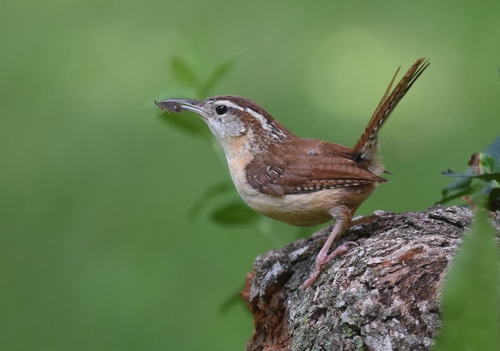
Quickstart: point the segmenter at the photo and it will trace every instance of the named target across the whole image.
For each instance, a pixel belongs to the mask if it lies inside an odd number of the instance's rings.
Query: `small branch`
[[[360,246],[352,248],[342,257],[336,259],[329,264],[312,287],[302,290],[297,289],[309,275],[322,240],[328,236],[331,227],[325,228],[310,237],[285,246],[282,250],[269,252],[256,258],[253,272],[248,274],[245,290],[241,293],[254,317],[255,331],[247,346],[247,351],[311,350],[429,350],[440,326],[439,311],[439,296],[444,277],[464,233],[472,221],[473,213],[469,209],[457,207],[435,207],[426,211],[397,214],[379,211],[375,220],[369,223],[357,225],[348,230],[341,241],[356,241]],[[493,224],[499,231],[500,223],[498,219]]]

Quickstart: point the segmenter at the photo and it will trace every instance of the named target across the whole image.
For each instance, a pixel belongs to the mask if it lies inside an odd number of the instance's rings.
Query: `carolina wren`
[[[382,162],[377,158],[378,132],[388,117],[416,80],[430,64],[427,60],[418,59],[391,92],[392,85],[399,70],[395,74],[361,137],[353,148],[319,140],[299,138],[274,119],[267,111],[247,98],[230,95],[211,97],[204,101],[180,99],[167,99],[156,103],[161,109],[179,113],[183,110],[194,112],[204,120],[224,150],[232,179],[240,196],[254,210],[273,219],[297,226],[312,226],[334,219],[336,224],[317,256],[314,270],[301,287],[306,288],[314,283],[324,266],[335,257],[345,252],[349,243],[344,244],[329,254],[329,250],[333,242],[339,239],[349,225],[355,212],[362,203],[375,189],[377,185],[388,181],[378,176],[385,172]]]

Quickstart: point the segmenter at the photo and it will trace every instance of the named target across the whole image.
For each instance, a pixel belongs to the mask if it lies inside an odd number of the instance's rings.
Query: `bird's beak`
[[[155,101],[155,104],[163,110],[179,113],[183,110],[190,111],[202,116],[206,114],[204,107],[204,101],[182,99],[178,99],[172,98],[174,99],[166,99],[159,102]]]

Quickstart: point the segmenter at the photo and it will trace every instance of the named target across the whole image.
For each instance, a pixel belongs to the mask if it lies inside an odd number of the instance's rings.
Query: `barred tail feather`
[[[413,64],[391,93],[390,92],[395,79],[399,71],[398,68],[365,130],[353,149],[359,156],[360,161],[364,160],[369,161],[375,159],[377,152],[378,136],[378,132],[389,116],[417,79],[430,64],[427,59],[421,58]]]

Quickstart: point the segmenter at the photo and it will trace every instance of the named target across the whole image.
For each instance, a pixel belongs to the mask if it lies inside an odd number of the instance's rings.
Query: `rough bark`
[[[248,274],[245,290],[241,293],[254,317],[255,332],[247,345],[247,351],[308,350],[429,350],[440,326],[439,310],[439,297],[444,278],[464,233],[472,221],[473,213],[469,209],[457,207],[435,207],[426,211],[397,214],[379,211],[375,220],[369,223],[357,225],[349,229],[340,242],[355,241],[360,246],[351,248],[344,256],[334,259],[324,270],[315,285],[301,291],[299,287],[310,274],[316,255],[332,228],[327,227],[310,237],[285,246],[282,250],[269,252],[256,258],[253,272]],[[498,220],[494,224],[498,232],[500,225]]]

